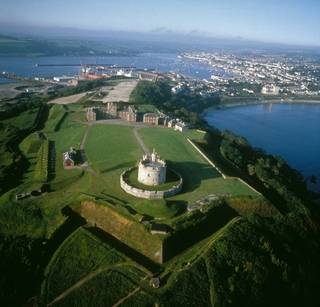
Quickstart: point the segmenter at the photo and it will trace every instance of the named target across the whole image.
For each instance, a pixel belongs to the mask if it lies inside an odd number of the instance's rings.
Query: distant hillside
[[[102,43],[90,41],[72,40],[62,39],[64,40],[48,40],[28,38],[21,38],[3,35],[0,35],[0,56],[39,56],[78,55],[86,56],[89,55],[119,55],[123,56],[135,54],[135,51],[122,47],[113,46],[106,43]]]

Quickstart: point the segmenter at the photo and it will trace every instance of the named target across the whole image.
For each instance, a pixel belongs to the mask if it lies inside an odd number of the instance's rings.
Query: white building
[[[182,122],[177,122],[174,127],[174,130],[177,131],[184,132],[187,128],[186,124]]]
[[[267,84],[269,85],[264,85],[262,88],[261,93],[265,95],[278,95],[279,93],[280,88],[272,84]]]
[[[171,88],[172,93],[177,94],[183,91],[184,89],[183,84],[179,83],[179,84]]]
[[[57,82],[66,83],[72,80],[73,79],[75,78],[72,76],[56,76],[52,78],[54,79],[53,80]]]
[[[167,126],[170,128],[174,128],[175,124],[176,124],[176,120],[172,119],[168,121]]]

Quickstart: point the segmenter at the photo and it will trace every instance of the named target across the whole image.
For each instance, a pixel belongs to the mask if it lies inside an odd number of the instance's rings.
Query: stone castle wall
[[[146,185],[154,186],[159,185],[165,182],[166,180],[166,166],[164,165],[161,166],[160,164],[156,166],[146,165],[144,163],[140,162],[138,168],[138,181]]]
[[[183,183],[183,181],[182,177],[178,174],[180,178],[180,180],[178,184],[167,190],[162,191],[152,190],[154,191],[149,190],[145,190],[134,187],[128,184],[125,180],[126,174],[132,170],[132,168],[130,168],[122,173],[120,177],[120,185],[123,190],[127,193],[139,198],[150,199],[161,199],[172,196],[177,194],[181,191]]]

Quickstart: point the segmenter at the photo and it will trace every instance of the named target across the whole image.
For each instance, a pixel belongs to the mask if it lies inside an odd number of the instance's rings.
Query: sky
[[[195,34],[226,38],[241,38],[268,42],[320,46],[320,0],[192,0],[66,0],[0,0],[0,22],[7,25],[18,26],[22,29],[27,26],[48,27],[67,27],[90,30],[114,30],[144,32],[176,32],[186,34],[190,33]]]

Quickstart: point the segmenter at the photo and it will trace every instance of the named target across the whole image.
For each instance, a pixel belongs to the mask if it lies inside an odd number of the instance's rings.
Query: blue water
[[[299,170],[307,177],[313,175],[317,176],[319,185],[320,179],[320,104],[298,104],[276,103],[274,104],[252,105],[214,110],[210,110],[206,113],[205,118],[209,124],[223,130],[227,129],[247,138],[252,145],[263,149],[268,153],[281,156],[293,167]]]
[[[0,57],[0,72],[4,71],[14,73],[18,75],[29,77],[49,77],[65,75],[74,75],[79,73],[80,67],[35,67],[35,64],[63,64],[67,63],[76,64],[94,63],[99,64],[115,64],[119,66],[134,66],[140,69],[154,69],[160,72],[168,72],[173,71],[198,79],[209,79],[212,73],[216,73],[223,74],[223,71],[216,71],[212,68],[198,62],[179,58],[177,54],[173,53],[143,53],[135,56],[91,56],[87,57],[71,56],[41,57]]]

